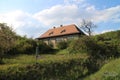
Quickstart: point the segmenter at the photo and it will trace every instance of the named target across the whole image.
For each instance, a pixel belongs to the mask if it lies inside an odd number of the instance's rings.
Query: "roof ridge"
[[[56,28],[50,28],[53,29],[65,27],[72,26],[77,26],[74,24],[68,24],[70,25],[65,25],[54,27]],[[50,30],[50,29],[49,28],[49,30]]]

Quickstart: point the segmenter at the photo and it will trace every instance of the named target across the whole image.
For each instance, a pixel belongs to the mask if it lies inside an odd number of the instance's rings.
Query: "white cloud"
[[[89,4],[83,7],[83,5],[86,5],[84,4],[80,5],[82,6],[79,6],[75,3],[71,3],[73,4],[65,5],[57,5],[52,7],[48,9],[46,9],[35,14],[34,17],[44,24],[47,25],[56,25],[70,23],[78,23],[82,20],[80,19],[86,19],[91,20],[95,22],[106,22],[111,21],[116,22],[120,21],[120,6],[117,6],[102,10],[97,10],[95,6],[93,5],[91,5]],[[76,0],[70,0],[73,1],[78,1]],[[69,0],[65,0],[66,2]],[[81,0],[79,1],[83,1],[85,0]]]
[[[15,10],[17,11],[7,12],[9,13],[0,14],[0,19],[1,17],[0,22],[4,22],[9,24],[7,25],[13,25],[14,30],[15,29],[18,28],[27,24],[30,24],[31,23],[29,19],[30,19],[30,14],[27,13],[19,10]],[[26,23],[26,21],[27,21],[27,22]]]
[[[64,4],[62,5],[56,5],[47,9],[45,9],[34,14],[32,14],[19,10],[14,11],[2,14],[1,12],[0,17],[0,22],[3,22],[8,23],[8,24],[13,26],[13,27],[17,32],[18,33],[22,35],[26,35],[30,37],[35,35],[41,32],[44,32],[42,31],[48,28],[42,27],[39,25],[43,24],[50,27],[53,26],[57,26],[63,24],[70,24],[74,23],[78,25],[79,23],[80,25],[81,20],[84,19],[93,20],[91,21],[99,23],[102,22],[106,22],[110,21],[115,22],[120,22],[120,6],[117,6],[109,8],[102,10],[97,10],[95,6],[90,4],[85,1],[87,0],[64,0]]]
[[[81,4],[85,2],[87,0],[64,0],[64,3],[69,5],[74,3],[75,4]]]
[[[56,5],[56,6],[51,7],[53,8],[47,9],[46,9],[35,14],[34,17],[40,21],[41,22],[45,24],[45,25],[49,25],[54,24],[54,25],[61,24],[69,22],[73,22],[74,20],[73,19],[78,17],[79,14],[77,14],[78,12],[78,7],[75,5],[70,5],[64,6],[60,5]]]
[[[15,10],[17,11],[13,11],[6,13],[4,13],[0,14],[0,22],[2,23],[6,23],[14,29],[17,33],[18,34],[23,35],[21,36],[27,35],[29,37],[35,36],[35,33],[41,32],[37,30],[40,30],[40,26],[39,28],[40,24],[37,20],[32,17],[32,15],[26,12],[19,10]]]
[[[94,21],[100,22],[104,21],[105,22],[109,21],[118,22],[120,18],[120,6],[115,6],[117,7],[114,7],[106,9],[100,11],[96,11],[95,16],[93,16]]]
[[[114,31],[113,29],[108,29],[110,30],[105,30],[100,33],[104,33]]]

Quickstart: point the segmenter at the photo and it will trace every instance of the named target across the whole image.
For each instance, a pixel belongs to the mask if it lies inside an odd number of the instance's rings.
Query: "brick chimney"
[[[63,25],[60,25],[61,28]]]
[[[57,28],[55,27],[54,25],[53,29]]]

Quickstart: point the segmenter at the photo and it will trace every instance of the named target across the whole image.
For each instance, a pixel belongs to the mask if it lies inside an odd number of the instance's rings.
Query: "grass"
[[[70,61],[68,60],[83,58],[87,58],[87,55],[79,54],[67,54],[67,50],[61,50],[56,53],[58,54],[39,54],[39,56],[37,60],[37,63],[44,64],[50,63],[53,62]],[[13,56],[15,57],[5,58],[3,60],[4,64],[0,65],[0,71],[2,69],[3,71],[3,68],[6,69],[9,67],[20,66],[18,65],[23,65],[23,66],[36,63],[36,56],[34,55],[30,55],[20,54],[22,55]]]
[[[119,73],[120,75],[120,58],[118,59],[116,59],[111,61],[103,66],[99,71],[94,74],[93,74],[85,79],[86,80],[120,80]]]
[[[56,53],[59,54],[64,54],[64,55],[69,53],[67,49],[62,49],[64,50],[60,50]]]
[[[77,80],[81,77],[87,74],[88,73],[88,69],[83,66],[84,64],[84,63],[88,57],[87,55],[79,54],[62,54],[62,52],[67,52],[64,50],[62,51],[60,53],[60,51],[56,54],[40,54],[38,60],[37,59],[38,64],[34,64],[36,63],[36,60],[35,55],[27,55],[23,54],[8,58],[6,58],[3,60],[5,64],[0,65],[0,80],[31,80],[66,80],[70,79],[73,80]]]
[[[52,54],[54,55],[50,54],[42,54],[41,56],[40,54],[37,61],[38,63],[47,62],[53,61],[51,62],[56,61],[62,61],[72,59],[79,58],[83,58],[88,57],[86,55],[76,54],[64,54],[66,55],[60,54]],[[7,64],[28,64],[35,63],[36,61],[35,55],[19,55],[13,58],[8,58],[4,59],[4,63]]]

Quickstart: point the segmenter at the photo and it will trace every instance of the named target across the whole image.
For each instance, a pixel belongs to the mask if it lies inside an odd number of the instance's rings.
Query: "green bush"
[[[57,62],[57,61],[46,63],[37,64],[22,66],[24,65],[13,66],[8,68],[4,70],[0,70],[0,80],[78,80],[82,77],[86,75],[88,72],[87,68],[85,67],[84,66],[85,59],[81,58],[82,59],[78,58],[75,58],[77,59],[73,59],[62,61]]]
[[[94,37],[95,36],[91,37],[83,36],[85,37],[82,37],[78,39],[71,42],[68,48],[69,53],[86,53],[91,56],[95,58],[95,59],[100,58],[106,58],[107,59],[111,57],[115,57],[120,56],[120,49],[119,44],[120,46],[120,41],[116,40],[118,41],[112,40],[109,41],[108,38],[106,42],[106,38],[104,42],[104,38],[102,36],[98,38]]]
[[[11,55],[14,54],[31,54],[35,53],[36,43],[36,41],[32,39],[22,38],[18,38],[20,39],[16,40],[15,46],[7,53]]]
[[[109,60],[107,64],[103,65],[101,69],[95,73],[90,75],[91,76],[86,77],[85,80],[120,80],[120,68],[119,70],[120,64],[120,58],[116,59],[113,59]]]
[[[73,40],[69,45],[68,49],[69,53],[96,53],[98,49],[98,46],[95,40],[89,37],[85,36],[83,37],[82,37],[76,40]]]
[[[5,23],[0,23],[0,64],[1,64],[4,57],[5,54],[6,56],[6,53],[12,49],[15,43],[16,37],[15,39],[16,33],[11,29],[13,28],[11,28]]]
[[[53,50],[51,46],[46,44],[47,43],[45,43],[41,41],[38,42],[39,52],[42,53],[46,53],[44,54],[49,53],[53,52]]]
[[[91,71],[91,73],[96,71],[100,69],[101,67],[105,62],[107,60],[112,57],[119,57],[120,55],[118,46],[116,45],[119,45],[112,42],[101,41],[101,39],[103,40],[102,36],[100,40],[100,41],[95,40],[93,37],[89,37],[85,36],[83,37],[82,37],[76,40],[73,40],[70,44],[68,48],[69,53],[73,53],[71,54],[78,53],[86,53],[89,57],[88,61],[84,64],[87,66],[87,67],[89,71],[90,73]]]
[[[20,54],[35,54],[36,50],[37,45],[39,48],[39,53],[49,53],[53,51],[52,47],[48,45],[47,45],[44,43],[40,41],[36,42],[35,40],[21,37],[22,38],[19,38],[16,42],[15,46],[7,53],[11,55]]]
[[[66,49],[68,47],[68,43],[64,41],[62,41],[58,43],[57,46],[59,49]]]

